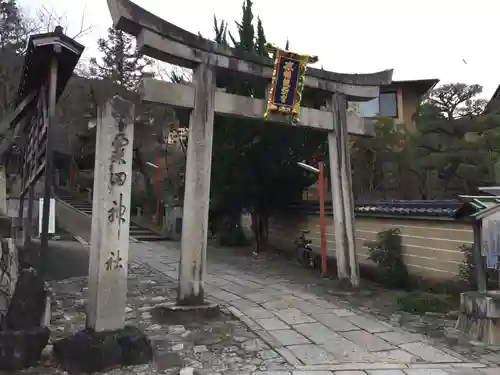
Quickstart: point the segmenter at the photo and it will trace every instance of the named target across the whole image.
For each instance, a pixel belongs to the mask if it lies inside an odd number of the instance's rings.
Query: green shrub
[[[477,283],[476,268],[474,260],[473,251],[473,246],[461,245],[460,250],[464,253],[465,261],[464,263],[460,265],[459,276],[461,280],[465,283],[470,290],[477,290]],[[496,289],[498,284],[498,272],[493,269],[487,269],[484,261],[484,257],[481,257],[484,267],[486,271],[486,280],[488,288]]]
[[[376,264],[376,271],[378,280],[385,286],[389,287],[406,288],[409,283],[409,277],[407,269],[402,258],[402,246],[400,232],[398,228],[388,230],[378,233],[377,241],[369,242],[365,243],[369,250],[369,254],[368,258]]]
[[[459,274],[460,279],[469,286],[470,289],[477,289],[477,281],[474,261],[473,256],[473,249],[471,246],[463,245],[459,249],[464,253],[465,261],[464,263],[460,265]]]
[[[446,313],[455,308],[456,306],[456,302],[451,295],[430,293],[428,292],[415,291],[409,293],[405,296],[398,299],[398,305],[401,310],[410,313],[422,315],[427,312],[442,313]]]
[[[244,232],[240,225],[232,228],[224,230],[217,234],[218,239],[220,246],[230,246],[228,247],[237,246],[243,246],[247,244],[247,240],[245,236]]]

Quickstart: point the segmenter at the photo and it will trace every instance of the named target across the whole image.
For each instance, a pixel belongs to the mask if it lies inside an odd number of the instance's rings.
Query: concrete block
[[[461,360],[450,355],[440,350],[429,345],[424,343],[419,342],[415,343],[404,344],[400,346],[404,350],[416,356],[420,357],[424,360],[433,363],[442,363],[461,362]]]
[[[316,315],[315,318],[324,325],[328,327],[334,331],[340,332],[345,331],[351,331],[359,328],[348,321],[344,318],[341,318],[334,314],[323,314],[321,315]]]
[[[289,326],[280,320],[276,318],[272,318],[256,319],[255,321],[262,326],[265,330],[272,331],[279,330],[290,329],[290,326]]]
[[[288,346],[288,349],[306,365],[311,364],[329,364],[338,363],[333,355],[324,349],[319,346],[311,344],[306,345],[296,345]]]
[[[381,351],[386,350],[395,349],[395,347],[384,340],[374,335],[362,330],[357,331],[343,332],[342,335],[347,339],[357,345],[368,351]]]
[[[303,313],[299,310],[295,308],[288,308],[290,309],[280,310],[274,311],[275,314],[281,319],[287,323],[293,325],[293,324],[310,323],[314,322],[314,319]]]
[[[500,322],[498,318],[500,318],[500,290],[495,291],[477,292],[466,292],[461,294],[461,303],[460,308],[461,314],[457,321],[456,328],[471,339],[483,342],[492,345],[500,345]]]
[[[500,318],[500,290],[494,290],[496,291],[478,292],[466,292],[461,294],[461,300],[460,309],[463,314],[470,315],[480,318]]]
[[[350,316],[346,316],[345,319],[357,326],[371,333],[375,333],[391,331],[393,330],[393,327],[386,323],[373,319],[367,318],[363,316],[359,315],[352,315]]]
[[[285,346],[301,344],[310,344],[309,340],[295,331],[291,330],[280,330],[278,331],[270,331],[270,334],[276,338],[281,344]]]
[[[303,324],[295,325],[294,329],[315,343],[320,344],[333,339],[337,339],[340,337],[339,334],[329,329],[325,326],[320,323],[307,323]]]
[[[416,334],[405,332],[391,331],[393,332],[388,332],[378,333],[375,335],[394,345],[398,345],[415,342],[423,341],[426,339],[422,336]]]

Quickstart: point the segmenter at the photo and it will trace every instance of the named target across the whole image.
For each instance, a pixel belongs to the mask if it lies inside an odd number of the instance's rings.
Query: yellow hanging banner
[[[269,52],[274,53],[275,60],[271,86],[269,92],[266,111],[263,119],[267,119],[270,113],[279,113],[285,115],[291,115],[293,123],[299,122],[300,116],[300,108],[307,66],[308,63],[314,63],[318,61],[317,56],[300,55],[290,51],[280,49],[268,43],[267,48]]]

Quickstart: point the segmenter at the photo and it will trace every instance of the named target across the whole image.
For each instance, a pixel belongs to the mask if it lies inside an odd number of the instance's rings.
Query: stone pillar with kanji
[[[113,330],[124,328],[127,290],[127,268],[129,243],[130,204],[131,190],[133,145],[134,131],[134,107],[132,103],[116,96],[105,104],[98,114],[97,124],[92,217],[88,288],[87,327],[96,331]]]

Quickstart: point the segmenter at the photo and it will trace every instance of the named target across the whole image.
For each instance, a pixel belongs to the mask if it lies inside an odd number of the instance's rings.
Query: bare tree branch
[[[155,61],[154,67],[156,71],[156,74],[161,80],[176,83],[188,83],[192,82],[192,70],[184,68],[175,65],[164,63],[159,61]]]
[[[56,26],[62,26],[65,34],[69,34],[69,22],[66,14],[59,14],[52,8],[48,9],[45,5],[37,10],[36,14],[35,23],[37,26],[37,31],[42,32],[52,32]],[[84,9],[81,16],[80,23],[80,28],[72,38],[73,39],[77,39],[82,37],[86,35],[91,32],[94,27],[93,25],[86,25],[85,18],[85,9]]]

